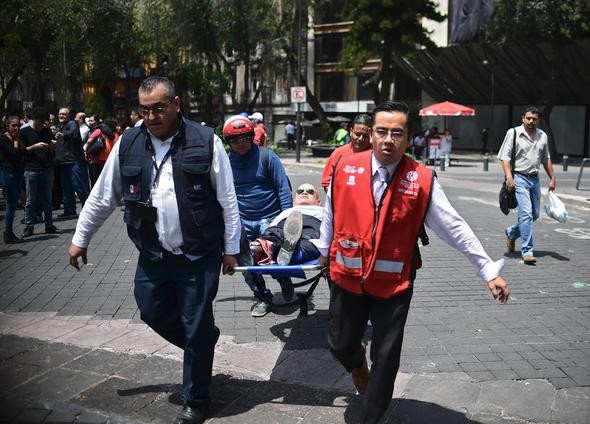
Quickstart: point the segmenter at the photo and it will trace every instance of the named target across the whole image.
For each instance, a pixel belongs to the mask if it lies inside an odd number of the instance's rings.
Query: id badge
[[[138,202],[138,213],[142,220],[153,223],[157,222],[157,208],[148,203],[142,202]]]

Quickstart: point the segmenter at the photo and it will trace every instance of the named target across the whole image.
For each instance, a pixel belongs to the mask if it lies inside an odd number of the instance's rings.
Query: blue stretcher
[[[251,266],[239,266],[234,268],[234,271],[241,272],[250,272],[256,274],[269,275],[274,278],[279,278],[290,277],[294,278],[305,279],[304,281],[292,284],[296,288],[303,287],[308,285],[310,286],[305,293],[296,292],[296,299],[289,302],[281,303],[273,303],[273,307],[284,307],[298,305],[300,310],[300,316],[308,316],[308,300],[317,286],[322,277],[329,282],[326,268],[318,264],[318,259],[306,263],[294,265],[273,265]],[[312,271],[320,271],[315,275],[308,279],[306,273]]]

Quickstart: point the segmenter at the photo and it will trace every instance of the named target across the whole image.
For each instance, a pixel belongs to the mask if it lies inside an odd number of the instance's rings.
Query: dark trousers
[[[412,287],[397,296],[385,300],[350,293],[334,284],[331,288],[329,311],[329,346],[335,357],[349,372],[361,366],[365,359],[365,351],[362,342],[369,318],[373,328],[370,356],[372,363],[367,391],[364,395],[362,424],[377,424],[385,412],[392,397],[395,379],[399,368],[404,328],[412,296]]]
[[[98,179],[101,173],[105,163],[90,163],[89,168],[89,174],[91,185],[92,188]]]
[[[64,215],[72,215],[76,213],[76,199],[75,195],[77,194],[82,208],[90,192],[88,170],[86,162],[80,162],[73,164],[63,164],[59,166],[60,172],[61,184],[63,192]]]
[[[216,251],[194,262],[182,255],[165,254],[162,260],[152,261],[140,255],[135,277],[135,296],[143,321],[165,339],[184,350],[183,375],[183,404],[199,408],[208,406],[210,402],[209,393],[215,344],[220,333],[215,329],[212,303],[217,293],[221,263],[221,251]]]

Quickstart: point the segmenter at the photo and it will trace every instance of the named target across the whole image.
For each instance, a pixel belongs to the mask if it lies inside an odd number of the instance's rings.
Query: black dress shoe
[[[29,237],[33,235],[34,234],[32,226],[26,226],[22,234],[22,237]]]
[[[207,417],[208,413],[207,409],[201,408],[196,408],[188,406],[184,406],[182,412],[178,414],[174,421],[174,424],[199,424],[204,423]]]
[[[46,228],[45,233],[48,234],[55,234],[59,232],[59,230],[55,225],[51,225],[51,226]]]
[[[11,244],[16,243],[22,240],[22,239],[17,236],[12,232],[4,232],[3,235],[3,240],[5,244]]]

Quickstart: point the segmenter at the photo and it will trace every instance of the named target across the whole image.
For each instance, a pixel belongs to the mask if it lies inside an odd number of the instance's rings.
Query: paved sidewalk
[[[477,233],[491,257],[506,259],[504,275],[511,285],[511,301],[506,305],[495,304],[467,261],[431,234],[431,245],[422,249],[425,267],[419,271],[407,324],[400,372],[386,423],[561,423],[584,424],[590,422],[590,210],[583,195],[572,190],[575,202],[569,203],[570,221],[562,225],[543,216],[535,225],[537,266],[524,266],[518,255],[506,253],[503,229],[515,219],[512,212],[507,218],[498,211],[499,164],[490,164],[490,173],[481,172],[481,164],[467,160],[438,173],[449,199]],[[170,423],[178,411],[182,353],[159,338],[139,320],[132,285],[137,253],[126,237],[121,211],[117,209],[92,241],[88,265],[77,272],[67,265],[66,254],[76,220],[58,222],[62,235],[37,234],[20,244],[0,247],[0,422],[21,423],[77,422]],[[302,318],[294,308],[277,309],[259,320],[250,317],[251,296],[240,275],[222,277],[215,305],[216,324],[222,329],[214,366],[212,423],[356,423],[362,396],[355,395],[350,378],[331,357],[326,347],[328,288],[321,282],[310,302],[310,315]],[[308,180],[318,185],[322,165],[316,158],[304,157],[300,165],[287,155],[283,159],[294,186]],[[558,174],[558,190],[569,191],[578,174],[571,166],[569,173]],[[280,302],[279,284],[266,280]]]

